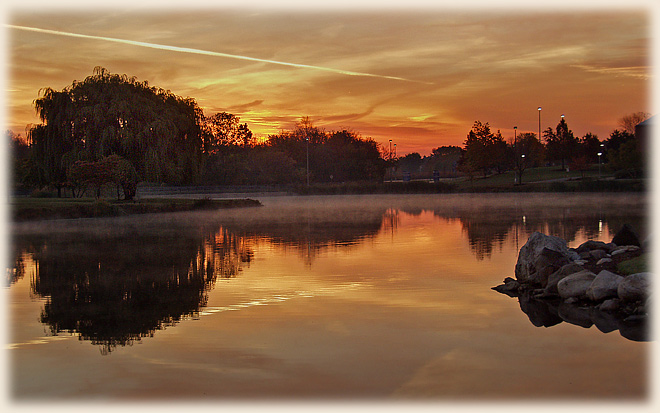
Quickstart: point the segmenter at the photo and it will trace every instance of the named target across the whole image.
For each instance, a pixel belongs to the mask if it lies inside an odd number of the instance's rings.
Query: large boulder
[[[604,243],[606,242],[592,240],[588,240],[576,248],[576,252],[581,253],[599,249],[604,250],[608,250],[609,248],[609,244]]]
[[[622,228],[617,232],[611,242],[619,246],[630,245],[641,246],[641,241],[640,243],[639,237],[632,227],[628,224],[624,224]]]
[[[571,250],[567,247],[566,241],[558,237],[546,235],[535,231],[529,238],[525,245],[520,250],[515,269],[515,273],[516,279],[522,283],[526,283],[537,284],[546,287],[549,276],[563,266],[575,260],[579,259],[579,255],[575,251]]]
[[[618,288],[619,284],[624,278],[624,277],[606,270],[604,270],[599,272],[594,280],[587,290],[586,292],[587,298],[593,301],[599,302],[609,298],[616,298],[618,295]]]
[[[572,262],[563,266],[549,276],[545,290],[546,294],[558,294],[557,286],[558,282],[562,279],[569,275],[582,271],[585,269],[580,265]]]
[[[648,298],[651,284],[651,273],[637,273],[626,276],[619,284],[617,290],[618,297],[623,301],[631,302],[634,301],[644,301]]]
[[[584,270],[577,273],[572,274],[559,281],[557,285],[558,292],[561,298],[565,300],[571,298],[578,298],[576,299],[586,298],[586,293],[596,277],[596,274],[588,270]]]

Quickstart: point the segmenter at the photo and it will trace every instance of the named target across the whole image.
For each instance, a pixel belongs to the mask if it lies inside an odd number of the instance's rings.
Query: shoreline
[[[12,222],[30,222],[60,219],[99,218],[156,213],[188,212],[193,211],[256,207],[262,206],[260,201],[248,198],[234,199],[219,199],[155,198],[142,199],[138,201],[122,201],[102,199],[45,198],[12,198],[10,204],[10,217]]]

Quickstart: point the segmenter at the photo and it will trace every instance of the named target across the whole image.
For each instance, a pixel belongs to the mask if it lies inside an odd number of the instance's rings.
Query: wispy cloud
[[[54,35],[104,41],[149,48],[176,52],[227,58],[278,65],[307,69],[324,71],[344,75],[353,76],[370,77],[401,81],[419,83],[427,83],[399,77],[351,71],[334,68],[319,66],[295,63],[264,59],[247,56],[210,51],[192,48],[180,47],[116,38],[110,37],[89,35],[53,30],[7,24],[6,27],[13,29],[40,33]]]
[[[650,79],[650,71],[648,67],[644,66],[618,67],[599,67],[591,65],[574,65],[573,67],[579,68],[589,72],[609,75],[630,77],[639,79],[646,80]]]

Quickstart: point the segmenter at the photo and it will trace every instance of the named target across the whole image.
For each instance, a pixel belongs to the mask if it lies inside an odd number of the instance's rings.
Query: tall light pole
[[[542,108],[540,107],[538,107],[539,120],[538,123],[538,138],[540,142],[541,140],[541,112]]]
[[[309,137],[306,137],[306,178],[307,186],[309,186]]]
[[[516,157],[517,149],[517,126],[515,126],[513,127],[514,131],[514,159],[518,157]],[[517,171],[514,170],[514,183],[515,185],[518,181],[517,175]]]
[[[397,148],[397,144],[395,142],[394,144],[394,159],[396,159]]]
[[[599,163],[599,181],[601,178],[601,158],[602,152],[598,152],[597,155],[598,155]]]
[[[390,139],[389,142],[389,159],[391,162],[392,158],[392,139]]]

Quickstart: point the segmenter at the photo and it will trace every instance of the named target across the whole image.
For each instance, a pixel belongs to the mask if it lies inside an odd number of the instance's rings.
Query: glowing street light
[[[539,142],[541,139],[541,113],[542,107],[538,107],[539,120],[538,125],[538,136]]]

